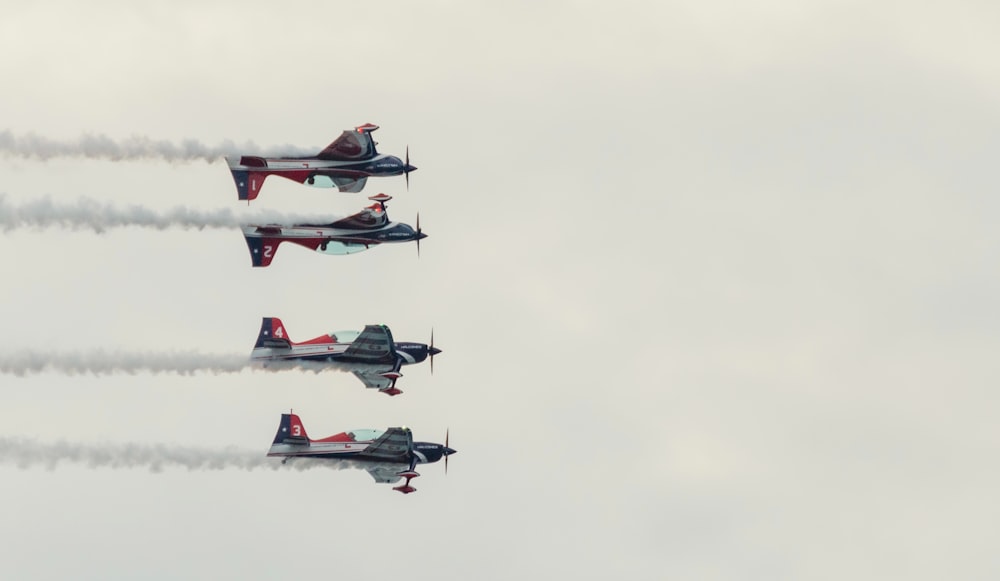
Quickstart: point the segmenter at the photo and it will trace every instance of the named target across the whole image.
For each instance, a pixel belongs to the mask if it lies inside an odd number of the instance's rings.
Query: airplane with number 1
[[[291,341],[281,320],[273,317],[265,317],[251,356],[251,361],[277,367],[283,364],[304,364],[312,369],[328,368],[351,372],[369,388],[376,389],[392,397],[403,392],[396,387],[396,381],[403,375],[399,372],[402,366],[430,360],[430,369],[433,374],[433,357],[441,352],[434,344],[432,331],[430,345],[410,342],[395,342],[388,327],[384,325],[367,325],[363,331],[340,331],[323,335],[301,343]]]
[[[391,427],[386,430],[368,429],[353,430],[317,440],[310,439],[298,415],[288,413],[281,416],[279,427],[267,456],[283,458],[282,464],[292,460],[307,459],[344,462],[364,468],[378,483],[394,483],[405,477],[406,483],[393,489],[406,494],[417,491],[409,482],[420,475],[415,469],[417,464],[434,463],[444,458],[446,474],[448,457],[457,451],[449,447],[447,432],[444,444],[425,442],[414,442],[411,431],[405,427]]]
[[[385,203],[392,197],[381,193],[368,198],[376,203],[351,216],[326,224],[299,224],[290,226],[273,224],[243,226],[243,232],[254,267],[269,267],[279,245],[287,241],[321,253],[339,255],[361,252],[379,244],[416,241],[418,256],[420,240],[427,236],[420,230],[418,214],[416,230],[406,224],[391,222],[388,217]]]
[[[317,187],[333,187],[343,192],[360,192],[365,186],[368,177],[405,175],[408,185],[408,174],[418,168],[409,164],[408,147],[405,161],[391,155],[378,153],[371,134],[380,127],[368,122],[351,130],[346,130],[332,143],[313,157],[288,157],[268,158],[249,155],[225,156],[237,187],[239,199],[248,201],[256,199],[266,178],[273,175]]]

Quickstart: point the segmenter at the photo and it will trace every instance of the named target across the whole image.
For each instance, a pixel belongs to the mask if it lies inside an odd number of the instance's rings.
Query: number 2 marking
[[[264,248],[264,257],[269,258],[271,258],[273,253],[273,246],[269,245],[265,245]]]

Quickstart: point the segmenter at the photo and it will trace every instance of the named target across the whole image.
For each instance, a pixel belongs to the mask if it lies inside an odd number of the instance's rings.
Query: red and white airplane
[[[338,138],[314,157],[289,157],[267,158],[256,156],[227,156],[226,159],[237,187],[239,200],[252,200],[257,197],[266,177],[274,175],[317,187],[334,187],[344,192],[361,192],[368,177],[405,175],[408,183],[408,174],[418,168],[409,164],[408,148],[405,162],[394,156],[378,153],[371,133],[378,129],[377,125],[368,123],[343,132]]]
[[[448,434],[445,444],[413,441],[411,431],[405,427],[392,427],[385,430],[369,429],[358,429],[315,440],[310,439],[298,415],[290,413],[282,414],[279,427],[267,456],[272,457],[283,457],[283,464],[292,459],[308,459],[343,462],[366,469],[378,483],[394,483],[405,477],[406,483],[393,489],[406,494],[416,491],[410,484],[410,480],[420,475],[415,469],[416,464],[437,462],[444,457],[446,473],[448,457],[457,451],[448,447]]]
[[[280,244],[287,241],[324,254],[340,255],[361,252],[380,244],[416,241],[418,254],[420,240],[426,237],[420,229],[418,214],[416,231],[409,225],[389,221],[385,204],[392,197],[382,193],[368,198],[376,203],[355,214],[328,224],[266,225],[243,225],[243,232],[254,267],[265,267],[269,266]]]
[[[340,331],[324,335],[299,343],[291,341],[280,319],[265,316],[251,356],[251,361],[277,366],[286,363],[305,364],[319,368],[328,367],[351,372],[369,388],[374,388],[392,397],[403,392],[394,386],[401,376],[400,370],[402,366],[421,362],[429,358],[431,370],[433,374],[433,357],[442,351],[433,346],[433,331],[430,345],[410,342],[394,342],[390,329],[383,325],[367,325],[363,331]]]

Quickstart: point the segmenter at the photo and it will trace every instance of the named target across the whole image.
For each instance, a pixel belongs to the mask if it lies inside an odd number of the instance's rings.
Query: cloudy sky
[[[372,323],[389,324],[398,340],[435,341],[443,349],[432,377],[426,365],[405,368],[402,397],[384,398],[345,374],[243,372],[231,374],[0,375],[0,477],[3,483],[0,578],[244,579],[408,576],[420,579],[995,579],[999,574],[997,423],[1000,327],[995,157],[1000,147],[1000,9],[984,2],[701,2],[402,2],[354,3],[50,2],[6,5],[0,25],[0,132],[73,144],[83,135],[130,138],[321,149],[346,128],[372,121],[383,153],[409,152],[418,169],[406,191],[402,178],[371,180],[365,194],[390,193],[392,219],[412,223],[418,211],[428,237],[420,250],[401,244],[346,257],[328,257],[287,246],[268,269],[252,269],[239,231],[124,228],[95,232],[23,228],[0,233],[2,353],[184,352],[248,355],[263,316],[279,316],[294,340]],[[13,145],[0,152],[0,190],[6,204],[92,200],[165,212],[175,207],[347,215],[368,200],[271,178],[252,207],[240,204],[224,161],[107,160],[73,156],[39,160]],[[359,471],[114,467],[50,460],[71,445],[112,450],[265,453],[283,410],[296,408],[313,438],[360,427],[410,426],[419,440],[441,441],[449,428],[454,449],[447,478],[440,464],[423,467],[417,494],[402,496]]]

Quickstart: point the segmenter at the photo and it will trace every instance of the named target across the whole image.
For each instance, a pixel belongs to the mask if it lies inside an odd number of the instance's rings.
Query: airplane
[[[331,368],[351,372],[369,388],[376,389],[392,397],[403,392],[394,385],[402,375],[399,370],[402,366],[421,362],[429,358],[431,370],[433,374],[433,357],[442,351],[434,347],[433,330],[430,345],[410,342],[394,342],[389,327],[382,325],[367,325],[363,331],[340,331],[320,336],[310,340],[297,343],[290,340],[281,319],[265,316],[250,360],[269,366],[279,366],[283,363],[304,363],[314,369]]]
[[[280,424],[267,456],[283,458],[283,464],[292,459],[306,458],[347,463],[349,467],[362,467],[379,483],[394,483],[405,477],[406,483],[393,489],[406,495],[417,490],[409,482],[420,475],[414,468],[417,464],[438,462],[443,457],[447,474],[448,457],[457,451],[449,447],[447,432],[445,444],[425,442],[414,442],[410,429],[405,427],[391,427],[386,430],[370,429],[358,429],[315,440],[310,439],[298,415],[290,412],[281,416]]]
[[[335,187],[342,192],[360,192],[365,186],[367,177],[405,175],[408,184],[408,174],[418,168],[409,164],[408,147],[405,162],[394,156],[378,153],[371,133],[378,129],[377,125],[368,123],[351,130],[346,130],[332,143],[313,157],[290,157],[268,158],[247,155],[235,156],[225,156],[237,187],[239,200],[255,200],[267,176],[274,175],[318,187]]]
[[[390,243],[416,241],[418,256],[420,240],[427,236],[420,230],[418,214],[416,231],[409,225],[389,221],[385,203],[393,198],[383,193],[368,198],[376,203],[351,216],[326,224],[319,225],[301,224],[289,226],[271,224],[263,225],[246,225],[242,227],[254,267],[269,267],[279,244],[286,241],[291,242],[321,253],[339,255],[361,252],[382,243]]]

